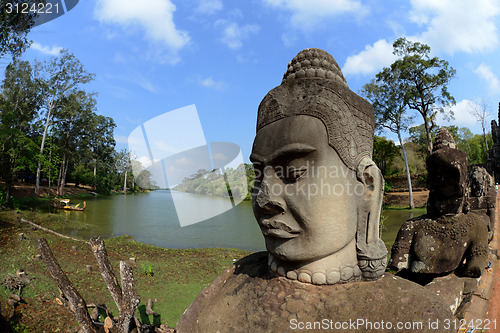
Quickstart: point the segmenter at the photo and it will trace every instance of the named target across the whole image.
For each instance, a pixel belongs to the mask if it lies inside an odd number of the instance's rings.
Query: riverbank
[[[384,200],[383,198],[384,207],[399,208],[405,208],[409,207],[409,192],[389,192],[384,194]],[[413,196],[414,204],[416,208],[425,207],[427,203],[429,192],[428,190],[422,190],[420,191],[413,191]]]
[[[113,314],[118,315],[116,307],[103,281],[93,254],[86,243],[63,238],[37,229],[26,223],[21,222],[21,218],[33,221],[41,226],[57,231],[65,222],[61,216],[54,215],[41,218],[35,212],[17,211],[1,211],[0,219],[0,280],[23,269],[30,281],[21,291],[21,301],[14,310],[6,303],[11,293],[19,293],[0,286],[0,305],[3,316],[7,318],[16,332],[74,332],[78,325],[71,314],[62,306],[57,304],[58,290],[41,261],[36,259],[38,252],[36,241],[42,237],[47,240],[62,268],[88,303],[106,304]],[[142,300],[138,308],[138,316],[144,322],[154,323],[159,322],[174,327],[183,312],[201,290],[210,283],[227,267],[250,252],[236,249],[193,249],[177,250],[160,248],[140,243],[127,236],[105,239],[108,254],[114,269],[118,273],[119,261],[135,257],[137,264],[134,271],[137,290]],[[145,313],[148,298],[154,301],[154,309],[160,316],[154,317]],[[86,273],[86,265],[90,265],[93,269],[91,273]]]

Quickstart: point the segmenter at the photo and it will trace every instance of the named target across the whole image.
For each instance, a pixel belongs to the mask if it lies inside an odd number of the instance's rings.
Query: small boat
[[[80,208],[80,203],[79,203],[75,205],[70,205],[70,200],[68,199],[54,199],[54,201],[52,201],[52,205],[54,208],[68,210],[83,211],[86,207],[86,203],[84,200],[82,208],[81,206]]]

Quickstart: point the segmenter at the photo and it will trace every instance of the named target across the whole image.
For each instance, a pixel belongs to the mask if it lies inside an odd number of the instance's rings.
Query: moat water
[[[166,248],[189,248],[222,247],[238,248],[253,251],[265,250],[264,240],[262,235],[253,215],[250,202],[245,201],[223,213],[199,223],[181,227],[175,209],[170,191],[153,191],[153,192],[129,195],[118,195],[87,200],[87,208],[84,212],[66,211],[60,211],[56,213],[66,215],[66,219],[82,224],[85,228],[79,230],[67,229],[63,233],[87,239],[95,235],[106,237],[124,235],[130,235],[138,241]],[[382,224],[381,228],[382,238],[389,248],[392,244],[402,223],[409,218],[423,214],[424,210],[413,211],[403,210],[384,210],[382,216]],[[192,214],[201,214],[201,207],[217,207],[225,204],[225,199],[214,197],[183,193],[182,198],[185,204],[192,207]]]

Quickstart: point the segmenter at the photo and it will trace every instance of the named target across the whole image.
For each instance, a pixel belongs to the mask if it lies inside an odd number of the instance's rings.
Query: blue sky
[[[469,114],[470,102],[483,98],[489,100],[491,119],[497,116],[497,106],[500,101],[500,60],[499,52],[500,2],[496,0],[250,0],[243,1],[213,0],[82,0],[72,11],[52,21],[34,28],[29,36],[34,42],[23,58],[43,60],[65,48],[73,52],[89,71],[96,74],[96,80],[86,88],[99,93],[98,106],[99,113],[114,118],[117,125],[115,136],[119,147],[125,147],[128,137],[137,126],[168,111],[195,104],[207,142],[224,141],[239,144],[246,162],[254,139],[257,107],[267,92],[279,84],[289,61],[302,49],[312,47],[322,48],[332,54],[341,67],[350,89],[356,92],[379,71],[393,62],[392,41],[402,36],[431,45],[432,54],[449,61],[458,72],[449,89],[457,102],[453,124],[468,127],[475,133],[480,133],[479,123]],[[416,124],[423,123],[416,117]]]

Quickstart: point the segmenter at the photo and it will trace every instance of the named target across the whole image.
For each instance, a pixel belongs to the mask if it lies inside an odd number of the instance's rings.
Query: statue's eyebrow
[[[271,163],[280,158],[286,155],[292,154],[307,154],[316,151],[315,147],[306,144],[300,143],[292,143],[279,148],[272,153],[269,158],[265,158],[257,154],[253,153],[250,156],[250,160],[254,163]]]

